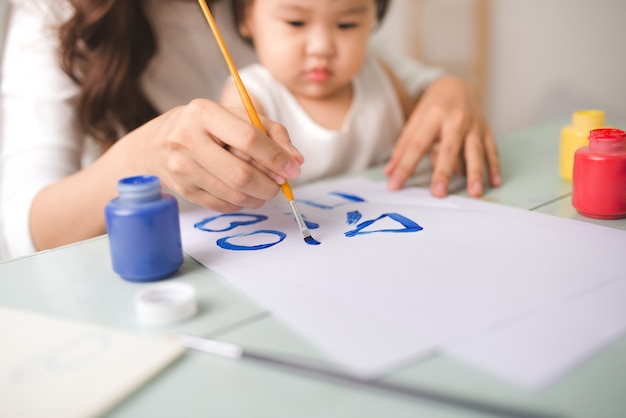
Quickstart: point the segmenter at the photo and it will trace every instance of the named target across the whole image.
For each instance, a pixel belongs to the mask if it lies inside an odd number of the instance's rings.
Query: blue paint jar
[[[117,188],[119,196],[108,202],[105,209],[106,225],[110,246],[111,258],[114,271],[126,280],[134,282],[149,282],[163,279],[175,273],[183,262],[178,205],[177,201],[173,196],[162,192],[159,177],[144,175],[124,178],[119,181]]]

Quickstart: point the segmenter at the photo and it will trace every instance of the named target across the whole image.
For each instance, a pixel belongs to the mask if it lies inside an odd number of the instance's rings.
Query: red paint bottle
[[[589,134],[589,144],[577,150],[574,155],[572,204],[580,214],[588,217],[604,219],[614,219],[626,217],[626,133],[618,129],[593,129]]]

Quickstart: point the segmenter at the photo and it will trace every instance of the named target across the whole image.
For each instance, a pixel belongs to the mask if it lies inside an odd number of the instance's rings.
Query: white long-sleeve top
[[[76,114],[78,88],[60,68],[57,54],[58,42],[54,29],[70,14],[67,7],[63,10],[52,9],[51,3],[58,6],[59,1],[28,0],[12,0],[2,59],[0,93],[0,260],[29,254],[35,251],[29,228],[29,213],[33,198],[46,186],[82,169],[100,155],[100,149],[80,130]],[[216,42],[196,1],[191,1],[144,0],[148,16],[154,28],[159,49],[142,76],[142,86],[148,98],[160,113],[199,97],[216,99],[229,74]],[[403,56],[394,54],[389,47],[380,54],[403,83],[408,93],[416,97],[425,86],[441,74],[441,70],[425,67]],[[211,8],[230,52],[237,66],[242,67],[255,61],[254,51],[238,37],[235,30],[229,1],[221,0]],[[316,165],[315,159],[307,159],[307,165]]]

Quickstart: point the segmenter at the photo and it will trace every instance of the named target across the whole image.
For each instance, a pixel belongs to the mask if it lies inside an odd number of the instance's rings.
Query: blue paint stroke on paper
[[[302,218],[305,224],[308,229],[319,229],[320,225],[318,223],[308,220],[306,216],[302,215]],[[298,223],[294,215],[293,217],[293,212],[285,212],[284,214],[292,217],[295,222]]]
[[[321,243],[311,236],[308,236],[304,238],[304,240],[307,244],[312,245],[320,245]]]
[[[222,214],[212,217],[206,218],[194,224],[194,228],[207,232],[223,232],[231,230],[239,226],[251,225],[268,220],[267,216],[258,214],[240,213],[236,213],[234,214]],[[227,217],[241,218],[241,220],[235,220],[230,222],[229,226],[221,229],[212,229],[206,226],[216,220]]]
[[[320,227],[318,223],[310,221],[305,217],[303,215],[303,219],[308,229],[317,229]]]
[[[253,232],[240,234],[221,238],[217,241],[217,245],[222,248],[227,250],[240,251],[247,251],[260,250],[264,249],[269,248],[281,242],[286,238],[286,234],[282,232],[273,230],[259,230]],[[250,246],[234,244],[230,242],[231,239],[248,236],[257,235],[258,234],[268,234],[275,235],[279,239],[277,241],[273,242],[255,245],[250,245]]]
[[[355,229],[344,233],[346,237],[353,237],[360,234],[368,234],[381,232],[392,233],[398,233],[417,232],[423,229],[420,225],[408,218],[397,213],[386,213],[381,215],[376,219],[365,221],[357,225]],[[384,218],[390,218],[400,223],[404,227],[401,229],[385,229],[364,231],[364,229]]]
[[[297,199],[298,202],[311,206],[318,208],[318,209],[329,210],[334,208],[334,206],[327,205],[315,202],[316,201],[309,200],[305,200]]]
[[[338,196],[350,201],[355,202],[365,202],[365,199],[355,195],[337,192],[332,192],[329,194]]]
[[[355,224],[361,219],[362,215],[359,211],[352,211],[347,213],[347,224],[350,225]]]
[[[324,210],[330,210],[342,205],[349,203],[360,202],[365,202],[366,200],[358,196],[350,194],[337,192],[331,192],[328,194],[332,195],[337,196],[347,201],[348,202],[341,202],[333,205],[325,204],[311,200],[303,200],[297,199],[298,202]]]

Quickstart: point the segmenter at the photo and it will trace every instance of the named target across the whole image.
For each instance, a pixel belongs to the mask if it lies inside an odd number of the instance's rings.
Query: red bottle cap
[[[606,142],[615,142],[620,141],[626,138],[626,132],[619,129],[609,128],[592,129],[589,134],[589,140],[597,142],[601,141]]]

